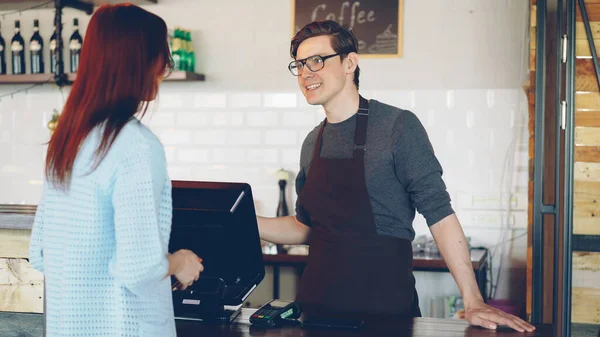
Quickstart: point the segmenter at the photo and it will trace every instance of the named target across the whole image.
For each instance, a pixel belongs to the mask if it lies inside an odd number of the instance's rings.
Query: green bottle
[[[187,46],[188,56],[188,64],[187,68],[189,72],[195,72],[195,55],[193,45],[193,43],[191,39],[191,32],[187,30],[186,35]]]
[[[172,47],[173,69],[174,71],[178,71],[182,69],[180,69],[181,59],[181,54],[180,52],[181,48],[180,29],[177,27],[175,27],[174,35],[173,38],[172,43]]]
[[[183,71],[188,71],[188,59],[187,42],[185,34],[185,30],[181,29],[180,32],[181,47],[180,50],[180,70]]]

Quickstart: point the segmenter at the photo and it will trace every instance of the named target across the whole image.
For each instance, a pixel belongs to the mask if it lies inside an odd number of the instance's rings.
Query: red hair
[[[69,188],[75,159],[82,143],[91,131],[98,126],[103,127],[101,142],[97,150],[94,168],[98,166],[108,152],[115,139],[130,118],[141,111],[143,116],[148,107],[148,101],[154,100],[158,84],[158,78],[171,69],[171,60],[167,37],[167,26],[161,18],[139,7],[128,4],[118,5],[105,5],[96,10],[89,23],[82,48],[77,76],[57,125],[56,129],[49,142],[46,159],[45,177],[55,185],[66,190]]]

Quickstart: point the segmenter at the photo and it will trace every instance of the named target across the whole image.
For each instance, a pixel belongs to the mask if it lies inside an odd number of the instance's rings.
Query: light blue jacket
[[[101,134],[99,127],[92,131],[81,147],[75,162],[69,193],[60,192],[45,181],[43,195],[36,214],[30,245],[30,261],[34,268],[44,273],[46,285],[46,337],[154,337],[176,337],[170,282],[167,257],[172,215],[171,184],[167,173],[164,149],[158,138],[136,119],[131,119],[125,126],[99,167],[90,173],[95,151],[98,146]]]

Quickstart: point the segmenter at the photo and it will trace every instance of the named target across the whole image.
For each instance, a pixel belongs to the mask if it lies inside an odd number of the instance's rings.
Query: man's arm
[[[258,221],[259,234],[261,239],[277,244],[287,244],[291,245],[298,244],[306,244],[310,233],[310,227],[301,222],[294,216],[287,216],[275,218],[257,217]]]
[[[515,316],[503,312],[484,303],[474,275],[467,241],[461,226],[455,214],[451,214],[430,227],[430,230],[439,249],[441,254],[458,286],[463,298],[467,320],[472,324],[492,329],[496,328],[498,324],[509,326],[518,331],[533,331],[535,327],[523,320]]]

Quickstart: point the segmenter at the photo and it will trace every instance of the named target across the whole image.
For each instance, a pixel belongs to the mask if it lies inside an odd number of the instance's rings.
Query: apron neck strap
[[[363,155],[366,150],[366,143],[367,131],[369,112],[369,104],[368,100],[360,96],[359,107],[357,114],[357,118],[355,136],[354,155]]]
[[[354,155],[364,156],[364,152],[366,151],[366,141],[368,121],[369,111],[369,104],[368,100],[359,95],[359,107],[357,111],[357,118],[355,134],[354,149]],[[319,131],[316,145],[313,152],[313,158],[320,158],[320,152],[322,145],[322,138],[324,129],[327,123],[327,118],[325,118],[322,126]]]

